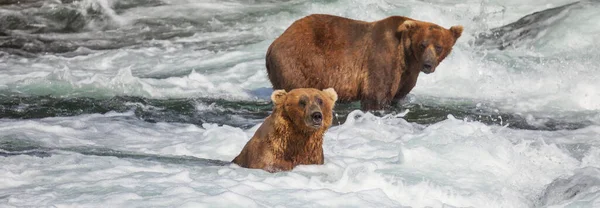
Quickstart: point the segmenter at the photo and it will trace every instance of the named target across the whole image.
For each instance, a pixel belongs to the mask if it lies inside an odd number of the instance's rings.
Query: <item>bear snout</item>
[[[320,112],[322,111],[313,111],[310,115],[309,122],[310,120],[310,126],[317,128],[321,127],[322,124],[323,126],[323,113]]]
[[[431,62],[426,61],[423,65],[422,72],[426,73],[424,74],[429,74],[433,72],[435,69],[435,64]]]
[[[323,116],[321,112],[313,112],[311,115],[312,122],[315,124],[321,125],[322,124]]]
[[[435,69],[438,63],[437,61],[437,57],[433,49],[430,49],[431,47],[427,49],[423,55],[423,65],[421,71],[427,74],[429,74],[435,71]]]

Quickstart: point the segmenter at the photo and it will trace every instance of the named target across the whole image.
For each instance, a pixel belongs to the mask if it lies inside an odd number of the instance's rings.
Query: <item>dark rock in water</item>
[[[124,0],[115,2],[111,9],[96,2],[83,7],[74,1],[19,1],[1,1],[2,10],[0,17],[0,51],[14,55],[29,57],[44,53],[61,54],[68,53],[67,56],[72,56],[79,53],[72,53],[81,49],[89,51],[96,50],[114,49],[142,44],[151,40],[160,40],[191,36],[196,33],[189,26],[193,26],[197,31],[205,27],[195,26],[194,22],[168,21],[155,24],[146,24],[142,22],[129,24],[124,26],[117,21],[113,15],[116,11],[108,11],[117,8],[121,9],[142,6],[153,6],[165,4],[159,0]]]
[[[34,58],[38,56],[34,53],[27,52],[23,50],[10,48],[0,48],[0,52],[1,51],[5,53],[0,53],[0,57],[2,57],[6,54],[11,54],[16,55],[27,58]]]
[[[114,9],[117,10],[123,10],[141,6],[148,7],[158,6],[165,5],[164,1],[158,0],[119,0],[121,1],[116,1],[114,4]]]
[[[48,157],[51,155],[47,149],[43,148],[39,145],[34,142],[26,140],[7,138],[0,138],[0,156],[5,157],[13,156],[24,155],[39,157]]]
[[[0,138],[0,148],[0,157],[7,157],[24,155],[43,158],[52,156],[54,154],[60,152],[68,152],[91,156],[100,156],[115,157],[123,159],[140,160],[171,164],[180,164],[194,166],[225,166],[231,164],[231,162],[227,161],[193,157],[192,156],[159,155],[122,151],[100,147],[90,147],[86,146],[63,148],[48,148],[34,142],[7,138]]]
[[[479,34],[473,45],[491,48],[496,48],[502,50],[510,46],[519,47],[527,44],[527,43],[535,41],[544,31],[565,19],[573,8],[581,8],[583,3],[579,1],[573,3],[533,13],[521,18],[515,22],[496,28],[494,28],[487,32]]]
[[[21,4],[37,2],[43,1],[45,0],[0,0],[0,6],[3,5],[4,5]]]
[[[18,13],[15,13],[11,14],[0,14],[0,31],[3,30],[8,30],[25,29],[28,23],[25,17],[22,15]]]
[[[44,51],[43,46],[45,44],[38,40],[30,40],[26,38],[22,38],[18,37],[15,38],[11,37],[0,37],[0,48],[6,48],[17,49],[32,53],[36,53]]]
[[[562,178],[556,179],[548,185],[539,198],[538,205],[542,207],[561,203],[568,200],[576,199],[577,197],[598,189],[600,186],[600,169],[593,167],[587,167],[574,172],[575,174],[567,178]]]
[[[74,32],[78,32],[83,30],[86,24],[86,20],[82,13],[78,10],[74,8],[63,7],[57,9],[49,14],[50,19],[55,21],[56,26],[52,30],[46,32],[65,32],[69,33]]]
[[[57,150],[73,152],[85,155],[94,156],[102,156],[115,157],[123,159],[142,160],[152,162],[156,162],[168,164],[177,164],[193,166],[225,166],[231,164],[231,162],[227,161],[193,157],[194,156],[185,156],[163,155],[148,154],[142,153],[130,152],[115,150],[107,148],[87,147],[73,147],[69,148],[62,148]]]
[[[37,53],[52,52],[59,53],[72,51],[77,49],[79,46],[73,44],[68,41],[61,41],[47,40],[34,37],[22,36],[17,36],[15,37],[0,37],[0,49],[4,49],[8,48],[17,50],[28,53]],[[9,52],[17,52],[14,50],[3,50]]]
[[[22,155],[26,155],[30,156],[43,158],[52,156],[51,155],[51,153],[47,151],[41,150],[22,151],[18,152],[7,152],[0,150],[0,156],[4,157],[17,156]]]
[[[143,31],[133,35],[127,34],[117,34],[113,36],[103,35],[99,33],[92,33],[87,37],[64,37],[60,35],[29,34],[23,33],[18,33],[6,31],[0,33],[5,35],[0,36],[0,50],[10,53],[17,50],[4,50],[7,49],[15,49],[29,53],[63,53],[72,52],[80,48],[84,48],[94,50],[100,50],[115,49],[140,44],[148,40],[157,40],[168,39],[178,37],[185,37],[193,35],[195,32],[187,31],[173,31],[156,29],[153,31]]]

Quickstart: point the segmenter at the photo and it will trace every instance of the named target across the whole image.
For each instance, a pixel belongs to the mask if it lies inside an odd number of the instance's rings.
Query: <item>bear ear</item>
[[[463,31],[463,26],[461,25],[455,25],[457,26],[452,26],[450,29],[450,30],[452,33],[455,39],[455,40],[459,38],[461,35]]]
[[[333,88],[326,88],[328,89],[324,89],[323,92],[325,92],[330,99],[334,102],[336,102],[338,98],[338,96],[336,92]]]
[[[285,98],[287,94],[288,93],[284,90],[283,89],[279,90],[276,90],[272,93],[271,98],[272,102],[277,105],[278,104],[282,103]]]
[[[415,21],[411,20],[405,20],[402,24],[398,26],[397,31],[399,33],[410,31],[413,29],[415,29],[417,27],[417,23]]]

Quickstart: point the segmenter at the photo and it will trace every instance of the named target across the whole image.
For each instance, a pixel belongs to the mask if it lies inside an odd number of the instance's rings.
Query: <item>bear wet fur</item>
[[[419,72],[432,73],[451,51],[456,41],[462,35],[463,27],[459,25],[446,29],[435,24],[400,16],[393,16],[374,22],[367,22],[330,15],[320,14],[313,14],[297,20],[269,46],[266,56],[266,66],[269,79],[274,89],[315,88],[319,89],[334,88],[338,94],[340,102],[361,101],[361,110],[379,110],[396,103],[407,95],[416,84]]]
[[[276,90],[272,93],[271,97],[273,104],[273,111],[271,115],[267,117],[244,147],[240,153],[232,162],[242,167],[257,169],[262,169],[269,172],[288,171],[299,165],[324,164],[324,158],[322,145],[325,132],[331,126],[333,117],[333,109],[337,99],[337,94],[335,90],[331,88],[320,90],[310,88],[299,88],[287,92],[284,90]]]

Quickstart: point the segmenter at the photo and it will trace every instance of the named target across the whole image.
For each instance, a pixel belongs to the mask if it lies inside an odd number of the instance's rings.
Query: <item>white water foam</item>
[[[572,175],[574,170],[587,167],[600,167],[595,161],[599,161],[600,143],[596,142],[600,126],[593,126],[578,130],[550,132],[516,130],[457,120],[450,116],[447,120],[430,126],[411,124],[400,118],[381,118],[355,110],[344,124],[334,127],[326,134],[324,143],[325,165],[298,166],[294,171],[271,174],[260,170],[244,169],[236,165],[218,166],[202,166],[119,158],[107,156],[88,156],[66,151],[60,151],[47,158],[24,156],[1,157],[3,178],[0,187],[1,202],[10,206],[113,206],[117,207],[138,206],[180,207],[197,206],[270,207],[275,206],[379,206],[388,207],[406,206],[419,207],[527,207],[535,204],[546,186],[558,177]],[[259,126],[246,130],[207,123],[201,127],[188,124],[139,122],[129,113],[110,113],[105,115],[88,115],[66,118],[59,117],[24,121],[0,120],[0,138],[10,138],[14,141],[30,141],[45,147],[106,147],[112,149],[165,156],[184,155],[229,161],[235,157]],[[577,157],[563,145],[580,142],[587,150]],[[599,184],[582,191],[593,193]],[[600,198],[588,198],[596,201]]]

